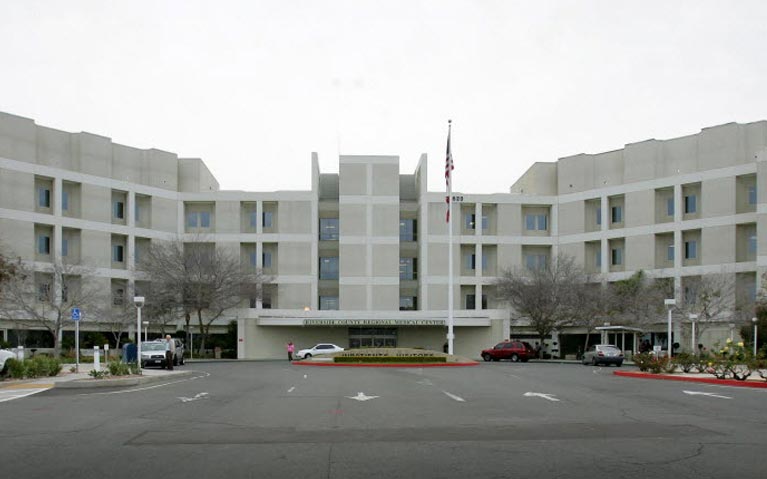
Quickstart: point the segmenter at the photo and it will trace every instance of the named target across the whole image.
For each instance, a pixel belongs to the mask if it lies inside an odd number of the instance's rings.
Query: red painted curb
[[[399,368],[412,368],[416,367],[420,368],[427,367],[460,367],[477,366],[479,362],[469,363],[383,363],[379,364],[373,363],[326,363],[318,362],[306,363],[299,361],[297,362],[292,362],[293,365],[304,366],[335,367],[356,367]]]
[[[767,388],[767,381],[763,382],[747,381],[742,381],[727,379],[705,378],[679,376],[675,376],[660,374],[655,374],[640,372],[614,371],[613,374],[618,376],[651,379],[701,383],[738,387]]]

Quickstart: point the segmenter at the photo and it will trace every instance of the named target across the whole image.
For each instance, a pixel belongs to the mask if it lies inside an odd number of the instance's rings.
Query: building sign
[[[445,326],[445,320],[441,319],[415,319],[411,320],[397,319],[304,319],[303,326]]]

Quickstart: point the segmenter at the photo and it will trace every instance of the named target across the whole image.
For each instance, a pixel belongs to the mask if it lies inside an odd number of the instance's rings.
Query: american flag
[[[446,201],[447,207],[446,220],[449,224],[450,218],[450,196],[452,191],[451,186],[451,172],[454,168],[453,160],[452,156],[450,143],[451,127],[451,120],[449,120],[449,128],[447,142],[446,158],[445,169],[445,177],[447,190]]]

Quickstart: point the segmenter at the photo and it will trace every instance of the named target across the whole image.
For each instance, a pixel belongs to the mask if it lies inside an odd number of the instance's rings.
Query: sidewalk
[[[58,376],[19,380],[7,380],[0,382],[0,390],[9,389],[36,389],[67,388],[71,389],[78,388],[116,387],[131,386],[159,382],[164,380],[184,378],[194,375],[196,371],[184,370],[177,368],[172,371],[161,369],[143,369],[141,376],[108,377],[103,379],[95,379],[86,372],[72,373],[64,369]],[[81,372],[84,369],[81,364]]]

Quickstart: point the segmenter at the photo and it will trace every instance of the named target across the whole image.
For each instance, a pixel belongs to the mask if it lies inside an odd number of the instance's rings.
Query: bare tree
[[[228,250],[216,247],[214,243],[206,242],[201,237],[192,242],[185,243],[179,239],[171,242],[153,243],[142,266],[151,281],[151,291],[147,299],[147,306],[152,302],[158,302],[158,311],[173,310],[183,315],[187,323],[187,330],[192,316],[196,317],[201,337],[201,352],[205,347],[205,343],[209,336],[212,323],[227,311],[240,305],[244,299],[261,297],[262,285],[269,281],[260,270],[242,265],[238,255]]]
[[[612,305],[608,293],[601,283],[597,282],[588,277],[584,283],[574,285],[576,290],[570,310],[571,318],[571,325],[582,327],[586,330],[586,335],[583,348],[583,352],[587,349],[591,333],[595,331],[597,326],[604,324],[605,320],[610,316]]]
[[[0,293],[0,317],[16,320],[19,324],[29,327],[46,329],[53,337],[54,345],[54,353],[57,357],[61,352],[60,338],[66,321],[71,315],[71,308],[79,307],[97,319],[100,315],[98,308],[98,289],[89,281],[92,276],[87,268],[58,262],[47,264],[43,269],[34,269],[31,265],[18,260],[14,265],[16,272]]]
[[[741,316],[745,313],[746,320],[750,321],[753,303],[747,301],[743,298],[736,298],[736,283],[734,274],[719,273],[685,278],[685,289],[679,311],[682,315],[682,321],[688,320],[690,314],[697,315],[696,325],[698,338],[711,326],[728,321],[732,321]]]
[[[556,329],[572,325],[574,314],[578,307],[578,296],[588,278],[581,268],[576,265],[572,257],[560,254],[543,268],[513,268],[504,270],[495,283],[499,298],[509,304],[513,319],[526,319],[539,336],[542,343],[546,336]]]
[[[0,243],[0,292],[2,292],[3,284],[8,282],[16,275],[17,269],[16,265],[9,257],[4,254],[4,249]]]

